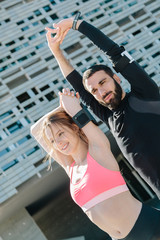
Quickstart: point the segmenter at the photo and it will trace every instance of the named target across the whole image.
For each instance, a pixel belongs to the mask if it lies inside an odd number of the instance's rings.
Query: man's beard
[[[122,89],[121,87],[114,78],[113,78],[115,85],[115,93],[112,95],[114,95],[110,100],[108,103],[102,102],[100,100],[100,104],[104,106],[110,108],[108,109],[115,110],[117,107],[118,109],[119,104],[121,103],[122,97]],[[111,93],[112,92],[109,92],[102,98],[105,99],[107,95]]]

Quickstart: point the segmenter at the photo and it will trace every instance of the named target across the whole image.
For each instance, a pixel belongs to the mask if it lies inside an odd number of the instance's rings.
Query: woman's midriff
[[[100,228],[104,231],[106,232],[112,237],[119,239],[126,237],[132,229],[140,213],[142,206],[141,202],[140,202],[133,197],[129,191],[128,191],[121,193],[100,203],[90,209],[86,212],[87,215],[93,223],[94,223]]]

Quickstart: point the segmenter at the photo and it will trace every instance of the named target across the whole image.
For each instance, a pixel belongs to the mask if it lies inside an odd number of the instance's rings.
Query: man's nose
[[[98,91],[100,96],[103,97],[105,94],[105,90],[103,88],[99,88]]]

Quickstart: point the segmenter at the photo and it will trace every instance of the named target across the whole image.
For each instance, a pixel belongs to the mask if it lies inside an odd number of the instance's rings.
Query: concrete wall
[[[0,226],[0,240],[47,240],[47,239],[42,232],[35,222],[34,220],[24,208],[23,209],[19,209],[19,210],[16,215],[15,215],[11,217],[2,224]]]

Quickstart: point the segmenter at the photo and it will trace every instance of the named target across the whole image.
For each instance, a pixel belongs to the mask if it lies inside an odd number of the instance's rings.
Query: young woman
[[[82,209],[92,222],[108,234],[114,239],[137,240],[156,240],[160,239],[160,212],[156,210],[144,205],[132,196],[119,170],[119,167],[111,151],[109,142],[104,133],[90,120],[90,116],[82,108],[79,101],[79,95],[74,96],[74,92],[72,92],[68,89],[63,89],[63,93],[59,93],[60,99],[60,107],[54,110],[43,117],[31,127],[31,133],[48,154],[52,157],[64,168],[70,179],[70,191],[73,199]]]

